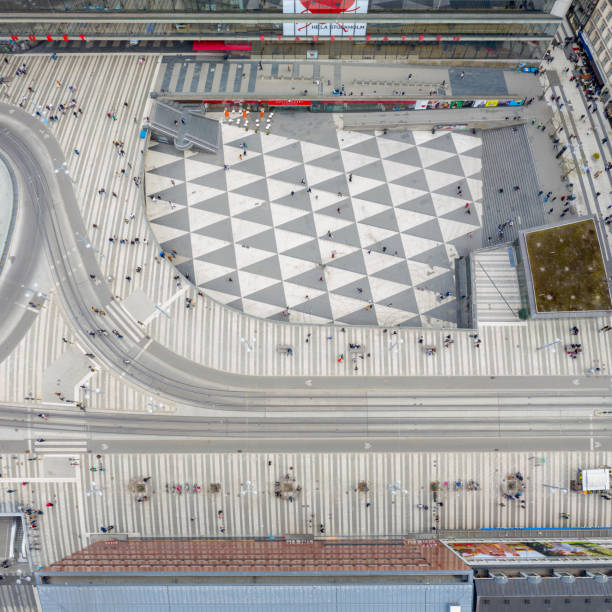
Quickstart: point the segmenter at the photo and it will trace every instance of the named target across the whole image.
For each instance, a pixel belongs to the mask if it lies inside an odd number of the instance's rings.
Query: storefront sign
[[[35,34],[30,34],[26,36],[10,35],[10,39],[14,42],[21,40],[28,40],[32,42],[37,41],[41,41],[45,40],[50,42],[62,40],[67,42],[70,41],[77,41],[75,40],[85,41],[86,40],[84,35],[75,36],[63,35],[59,35],[53,36],[49,35],[37,37]]]
[[[336,14],[340,15],[344,13],[357,14],[366,14],[368,10],[368,0],[283,0],[283,14],[303,14],[308,21],[288,23],[283,23],[283,35],[297,37],[317,37],[321,36],[334,38],[341,37],[366,36],[366,22],[346,23],[337,22],[333,23],[327,22],[319,22],[315,19],[317,14]]]

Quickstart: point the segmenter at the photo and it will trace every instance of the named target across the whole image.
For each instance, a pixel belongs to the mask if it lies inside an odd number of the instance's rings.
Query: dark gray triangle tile
[[[341,269],[342,269],[361,274],[367,275],[367,271],[366,269],[362,251],[359,250],[343,257],[333,259],[326,265]]]
[[[353,172],[354,177],[361,177],[368,178],[381,181],[386,182],[386,177],[383,166],[380,160],[376,160],[375,162],[356,169]],[[352,179],[355,181],[355,178]]]
[[[399,233],[389,237],[384,240],[367,246],[367,249],[385,254],[390,256],[399,257],[405,259],[405,255],[403,245],[400,234]]]
[[[397,184],[401,186],[408,187],[421,190],[426,192],[430,191],[428,183],[423,170],[416,171],[401,177],[396,180],[392,181],[392,183]]]
[[[164,216],[155,218],[152,222],[163,226],[189,232],[190,228],[188,209],[183,207],[182,209],[174,211]]]
[[[321,113],[316,116],[316,124],[315,129],[300,130],[298,137],[301,140],[324,146],[335,148],[339,148],[339,145],[336,128],[331,113]],[[279,113],[275,113],[274,124],[276,126]],[[292,131],[295,132],[295,123],[292,119]],[[304,121],[302,113],[299,118],[299,121]],[[291,120],[288,112],[286,117]]]
[[[280,229],[294,232],[315,238],[317,237],[316,226],[315,228],[314,220],[312,215],[306,215],[294,219],[278,227]]]
[[[190,160],[203,162],[223,167],[224,159],[223,148],[221,147],[217,153],[199,152],[193,155],[188,158]]]
[[[417,262],[434,265],[443,268],[449,269],[450,266],[447,252],[444,245],[440,243],[440,245],[411,257],[410,259]]]
[[[338,217],[345,220],[349,220],[355,222],[354,212],[350,200],[346,199],[338,199],[337,203],[335,203],[327,207],[320,209],[316,213],[333,217]],[[338,214],[338,208],[340,208],[340,214]]]
[[[363,155],[370,156],[374,158],[379,158],[380,155],[376,138],[373,133],[370,138],[362,141],[345,149],[346,151]]]
[[[315,316],[327,319],[331,321],[333,317],[331,306],[328,294],[326,293],[293,307],[292,310],[301,312]]]
[[[447,298],[437,307],[425,312],[422,312],[421,315],[423,318],[427,317],[431,317],[454,323],[457,321],[457,302],[454,300],[450,300]]]
[[[161,249],[168,253],[174,250],[180,256],[190,259],[193,257],[192,252],[191,238],[189,232],[164,242],[160,244]]]
[[[448,291],[454,292],[455,284],[454,274],[449,270],[448,272],[422,282],[416,287],[421,287],[440,294],[444,294]],[[450,298],[445,298],[445,300],[440,300],[441,303]]]
[[[194,183],[198,185],[209,187],[223,191],[227,191],[227,171],[221,169],[189,181],[189,183]]]
[[[239,311],[244,311],[244,306],[241,298],[233,301],[226,304],[229,307]]]
[[[230,185],[229,189],[232,193],[257,199],[263,202],[268,200],[269,197],[266,179],[256,180],[254,177],[254,181],[235,189],[231,189],[231,176],[230,178]]]
[[[217,291],[231,295],[236,296],[237,298],[241,297],[240,285],[238,275],[236,270],[206,283],[199,285],[202,288]]]
[[[347,315],[342,316],[339,321],[346,324],[357,325],[377,325],[378,323],[375,310],[376,306],[372,306],[367,310],[367,304],[365,304],[363,308]]]
[[[214,197],[204,200],[193,205],[190,207],[196,209],[224,215],[230,216],[230,209],[227,194],[224,193]]]
[[[282,281],[278,283],[270,286],[244,297],[253,300],[279,307],[284,309],[287,304]]]
[[[380,213],[359,221],[361,225],[368,225],[385,229],[390,231],[399,232],[399,230],[395,213],[393,209],[389,207],[389,209]]]
[[[407,231],[405,234],[433,240],[442,243],[444,242],[443,238],[437,219],[435,219],[414,227]]]
[[[198,260],[223,266],[236,268],[236,261],[234,247],[233,245],[228,245],[217,250],[206,253],[196,258]]]
[[[157,142],[155,148],[156,151],[179,158],[184,159],[184,155],[183,151],[177,150],[175,146],[171,144],[165,143]]]
[[[420,168],[422,167],[421,160],[417,149],[416,147],[401,151],[387,158],[390,161],[396,162],[413,166]]]
[[[176,265],[177,270],[191,282],[195,283],[196,281],[194,268],[192,259],[191,259]]]
[[[336,194],[341,193],[345,198],[349,193],[347,180],[345,175],[339,175],[328,179],[319,183],[315,183],[311,185],[314,193],[318,191],[325,191]]]
[[[317,240],[313,240],[309,242],[298,246],[282,253],[284,255],[315,263],[320,264],[322,260]]]
[[[456,176],[462,177],[466,176],[460,162],[459,157],[456,155],[447,159],[432,165],[428,167],[428,170],[432,170],[449,174]]]
[[[252,151],[262,153],[261,142],[261,138],[259,134],[253,134],[239,138],[226,143],[225,144],[235,147],[239,147],[244,142],[247,146],[247,152]]]
[[[333,240],[334,242],[349,245],[355,247],[361,248],[361,242],[358,230],[357,229],[357,225],[354,223],[350,225],[335,231],[331,234],[333,238],[329,239],[325,233],[320,239],[322,240]],[[346,218],[343,213],[342,218]]]
[[[188,206],[187,192],[186,187],[188,186],[184,183],[176,185],[155,194],[153,195],[159,196],[159,198],[165,201],[173,202],[184,206]]]
[[[277,253],[278,252],[274,230],[271,229],[247,238],[241,241],[241,244],[251,248],[255,248],[273,253]]]
[[[227,218],[210,225],[200,228],[194,232],[198,234],[215,238],[229,242],[233,242],[233,233],[230,218]]]
[[[370,286],[367,277],[350,283],[341,287],[336,288],[331,292],[334,294],[340,295],[358,300],[362,300],[364,303],[364,307],[373,299]]]
[[[269,203],[265,202],[234,216],[237,218],[273,227],[273,221],[269,205]]]
[[[405,210],[412,211],[436,217],[437,215],[432,199],[429,193],[399,205],[398,208]]]
[[[412,327],[417,328],[424,327],[420,316],[418,314],[417,316],[413,316],[406,319],[398,324],[399,327]]]
[[[411,285],[411,278],[406,260],[403,260],[393,265],[378,271],[372,274],[373,277],[407,285]]]
[[[300,274],[291,278],[284,279],[285,281],[310,288],[325,291],[327,290],[326,277],[323,269],[317,267]]]
[[[393,205],[392,201],[387,184],[385,183],[367,191],[362,193],[357,194],[355,197],[360,198],[358,199],[374,202],[392,207]]]
[[[277,254],[271,257],[260,261],[243,268],[242,269],[243,271],[282,281],[282,275],[281,270]]]
[[[440,218],[456,221],[462,223],[466,223],[472,225],[476,227],[480,227],[478,217],[473,209],[470,215],[466,213],[467,208],[462,207],[449,212]]]
[[[418,313],[419,311],[415,294],[413,289],[406,289],[394,295],[387,297],[382,301],[380,303],[385,306],[414,313]]]
[[[269,152],[267,155],[271,157],[276,157],[282,159],[296,162],[303,163],[303,158],[300,143],[296,141],[296,142],[290,144],[280,148]]]
[[[307,163],[310,165],[342,173],[346,172],[345,171],[341,155],[339,151],[338,151],[313,160]]]
[[[411,130],[403,131],[395,131],[395,130],[381,136],[381,138],[403,142],[409,144],[415,145],[413,134]]]
[[[289,183],[296,184],[296,189],[304,187],[306,185],[301,183],[302,179],[306,179],[303,165],[300,165],[293,167],[269,176],[271,178]]]
[[[298,191],[295,191],[293,196],[290,194],[274,201],[287,206],[297,209],[311,212],[310,194],[304,189]]]
[[[266,173],[263,154],[258,156],[248,157],[239,163],[239,164],[236,168],[243,172],[251,173],[259,177],[266,178]],[[230,169],[229,174],[230,188],[231,186],[231,171]],[[223,172],[228,173],[224,169]]]
[[[482,159],[482,145],[479,145],[469,150],[462,153],[462,155],[479,159]]]
[[[456,153],[456,149],[450,133],[446,133],[419,146],[427,148],[450,153]]]
[[[151,174],[166,177],[177,180],[185,181],[185,160],[182,158],[174,162],[159,167],[149,172]]]

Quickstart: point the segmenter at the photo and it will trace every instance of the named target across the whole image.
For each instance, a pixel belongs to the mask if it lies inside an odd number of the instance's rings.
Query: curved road
[[[81,340],[103,365],[149,393],[153,392],[177,403],[207,409],[240,411],[246,407],[250,412],[206,421],[176,421],[180,435],[189,435],[197,424],[199,435],[227,435],[230,427],[232,435],[244,434],[247,421],[249,431],[267,428],[273,436],[286,436],[297,431],[307,436],[323,436],[330,427],[342,435],[364,435],[364,426],[373,434],[398,436],[398,431],[408,432],[414,415],[400,412],[402,407],[413,408],[428,402],[416,398],[415,389],[422,389],[424,399],[428,388],[459,390],[444,401],[446,406],[453,406],[453,415],[441,411],[449,431],[478,430],[484,423],[471,409],[463,415],[455,408],[469,405],[481,396],[495,406],[505,394],[515,395],[516,381],[512,379],[474,379],[470,380],[386,378],[317,378],[311,388],[305,388],[305,379],[238,376],[206,368],[177,356],[136,329],[137,340],[130,339],[127,333],[122,340],[112,335],[90,338],[87,332],[100,326],[100,318],[91,311],[91,304],[101,305],[108,312],[103,324],[107,329],[124,328],[123,320],[116,319],[117,306],[106,284],[95,285],[88,277],[91,272],[103,278],[93,249],[83,237],[87,235],[76,201],[71,181],[65,174],[53,172],[63,158],[59,145],[49,131],[34,118],[5,105],[0,107],[0,132],[0,148],[22,178],[21,202],[30,208],[30,215],[38,221],[29,227],[34,237],[38,230],[66,314]],[[531,393],[543,397],[589,394],[584,387],[590,385],[596,397],[609,392],[609,380],[591,377],[579,388],[566,379],[523,379],[525,391],[517,393],[523,398]],[[140,429],[157,436],[162,430],[170,436],[175,417],[163,416],[158,428],[156,418],[87,413],[90,426],[106,419],[112,431],[137,418]],[[276,422],[269,416],[251,415],[251,410],[279,409],[291,413],[304,409],[310,415]],[[553,424],[560,414],[555,410],[556,417],[543,416],[533,425],[543,432],[556,430]],[[344,412],[337,412],[334,420],[321,423],[321,410],[336,410],[340,407]],[[393,412],[375,417],[358,411],[384,409]],[[434,429],[440,427],[440,420],[427,416],[426,428]],[[72,412],[71,418],[75,424],[86,421]],[[0,408],[0,420],[5,421],[7,407]],[[491,433],[497,428],[493,419]]]

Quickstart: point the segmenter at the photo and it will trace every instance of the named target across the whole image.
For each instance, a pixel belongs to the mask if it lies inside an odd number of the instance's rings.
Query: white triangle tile
[[[424,252],[432,249],[440,245],[441,243],[437,241],[419,237],[418,236],[402,234],[402,241],[405,253],[407,258],[412,258]]]
[[[262,179],[262,177],[251,173],[243,172],[239,170],[233,169],[228,170],[227,180],[228,190],[233,191],[237,189],[246,185],[251,184],[257,181]]]
[[[342,151],[341,154],[345,170],[347,173],[352,172],[357,169],[372,163],[377,159],[377,157],[364,155],[348,151]]]
[[[425,168],[455,156],[455,153],[451,153],[434,149],[430,149],[422,146],[418,148],[419,155],[421,159],[423,167]]]
[[[397,232],[377,227],[359,223],[357,227],[363,249],[367,249],[370,245],[378,243],[398,233]]]
[[[438,216],[446,215],[447,214],[458,209],[464,209],[467,201],[466,199],[455,197],[432,193],[431,196],[434,208]]]
[[[290,195],[291,191],[299,191],[296,185],[283,181],[276,180],[269,177],[267,181],[268,191],[270,201],[272,201],[284,198],[286,196]],[[303,185],[299,185],[300,189],[304,187]]]
[[[338,320],[349,314],[365,309],[368,304],[366,302],[336,294],[330,292],[329,297],[334,320]]]
[[[247,211],[259,206],[263,203],[258,199],[230,192],[227,194],[230,213],[233,217]]]
[[[189,206],[193,206],[193,205],[208,199],[221,195],[226,192],[221,190],[193,183],[189,183],[186,187],[187,191],[187,199]]]
[[[465,235],[478,229],[478,226],[468,224],[448,219],[439,218],[438,221],[443,237],[446,242],[450,241]]]
[[[283,282],[283,286],[287,303],[290,308],[303,303],[307,301],[306,295],[311,300],[323,294],[323,291],[288,282]]]
[[[382,160],[382,164],[385,172],[386,179],[390,182],[398,179],[410,173],[419,169],[419,168],[405,164],[400,163],[387,160]]]
[[[293,309],[290,313],[290,321],[293,323],[298,323],[314,325],[322,325],[329,324],[331,320],[316,316],[308,312],[301,312]]]
[[[443,243],[444,245],[448,260],[452,262],[459,257],[459,253],[457,249],[453,244],[447,243]]]
[[[352,221],[344,219],[341,216],[321,215],[314,212],[313,216],[315,227],[317,232],[317,236],[321,237],[321,236],[325,237],[328,231],[332,231],[332,239],[335,231],[352,224]]]
[[[171,188],[173,186],[169,177],[161,176],[154,174],[147,174],[145,183],[146,187],[147,195],[155,195],[159,193],[164,190]],[[183,183],[183,181],[175,180],[175,185],[179,185]]]
[[[348,284],[355,282],[362,281],[365,277],[364,275],[341,269],[330,266],[326,266],[324,270],[324,276],[328,290],[333,291]]]
[[[269,226],[249,221],[235,217],[231,217],[232,230],[235,243],[239,243],[249,237],[269,229]]]
[[[277,244],[278,252],[282,253],[312,240],[312,237],[306,236],[302,234],[276,228],[274,230]]]
[[[410,285],[390,281],[370,276],[369,280],[373,299],[376,303],[385,301],[389,297],[397,294],[407,289]]]
[[[198,260],[193,260],[193,266],[197,284],[203,284],[205,283],[221,277],[227,277],[228,280],[235,272],[232,268]]]
[[[185,177],[188,182],[198,178],[220,170],[222,166],[215,165],[204,162],[193,160],[185,160]]]
[[[337,152],[337,149],[326,146],[321,145],[303,141],[301,143],[302,155],[304,162],[307,163],[333,153]]]
[[[384,327],[390,327],[398,325],[412,316],[418,315],[418,313],[412,313],[385,306],[377,303],[376,308],[376,312],[378,325]]]
[[[207,211],[203,211],[189,206],[188,213],[191,233],[200,229],[228,218],[227,216],[214,213]]]
[[[258,262],[269,258],[274,255],[268,251],[257,249],[253,247],[247,248],[237,245],[235,248],[235,253],[237,266],[238,270],[247,267]]]
[[[475,158],[467,156],[459,156],[461,165],[463,170],[466,177],[469,177],[481,171],[482,167],[482,163],[480,159]]]
[[[385,159],[394,155],[401,152],[414,147],[414,145],[407,143],[390,139],[378,137],[377,139],[378,145],[379,150],[382,158]]]
[[[189,233],[182,230],[155,223],[151,223],[152,230],[156,238],[159,243],[163,243],[176,238],[184,235]]]
[[[472,136],[466,134],[462,134],[451,132],[451,137],[454,143],[456,149],[459,154],[479,146],[482,142],[480,138]]]
[[[468,186],[474,202],[481,201],[483,196],[482,189],[482,181],[479,179],[472,179],[468,178],[466,181]]]
[[[191,242],[193,258],[196,258],[207,253],[215,251],[230,245],[232,243],[222,240],[202,235],[195,233],[191,233]]]
[[[301,165],[300,163],[295,161],[269,155],[264,155],[264,164],[267,177]]]
[[[223,304],[227,304],[235,300],[236,300],[236,296],[232,294],[216,291],[208,289],[204,289],[203,292],[206,296],[214,300]]]
[[[414,293],[419,313],[423,314],[441,305],[442,302],[439,298],[439,293],[423,288],[417,288]]]
[[[367,249],[364,253],[364,258],[366,269],[369,275],[373,274],[398,263],[401,261],[399,258],[376,251],[367,252]],[[405,280],[408,282],[408,278]]]
[[[145,159],[145,172],[148,172],[169,164],[174,163],[180,160],[180,158],[175,156],[158,151],[154,149],[149,149],[146,154]]]
[[[368,134],[355,131],[350,131],[338,130],[337,135],[338,141],[341,149],[345,149],[354,145],[358,144],[367,140],[375,138],[373,134]]]
[[[285,309],[277,306],[253,300],[243,297],[242,300],[244,311],[250,315],[264,319],[270,317],[280,314]]]
[[[412,134],[414,141],[416,145],[422,145],[428,142],[434,138],[438,138],[438,135],[432,135],[431,131],[413,131]]]
[[[186,207],[181,205],[176,204],[174,208],[171,208],[167,201],[158,201],[154,202],[147,198],[146,209],[146,214],[149,221],[154,221],[155,219],[168,214],[173,211],[177,211]]]
[[[406,202],[408,202],[421,197],[429,192],[421,190],[390,183],[388,187],[393,205],[398,206]]]
[[[313,211],[317,211],[321,209],[325,208],[339,201],[337,194],[330,192],[318,190],[315,187],[310,194],[309,192],[310,197],[311,207]]]
[[[316,263],[303,260],[283,255],[279,255],[279,262],[283,279],[293,278],[293,277],[318,267]]]
[[[336,260],[337,260],[358,250],[356,247],[350,246],[345,244],[337,243],[332,240],[322,240],[318,242],[322,260],[322,263],[327,264]]]
[[[437,190],[450,184],[457,183],[461,180],[459,177],[444,173],[428,169],[426,169],[422,172],[424,172],[427,182],[431,191]]]
[[[348,183],[349,191],[351,197],[358,197],[359,195],[377,187],[384,184],[384,182],[378,180],[362,177],[354,176],[353,181]]]
[[[274,227],[280,226],[293,220],[311,214],[307,211],[294,208],[274,202],[270,204],[270,208],[273,221]]]
[[[314,188],[318,184],[329,179],[340,175],[340,173],[336,171],[307,164],[304,164],[304,169],[306,176],[306,182],[309,187]]]
[[[413,285],[417,285],[434,279],[439,276],[448,272],[448,269],[408,259],[407,258],[407,263]]]
[[[233,146],[223,145],[223,155],[224,163],[231,168],[238,166],[242,161],[240,157],[242,154],[242,149]],[[228,178],[228,185],[229,183],[229,176]]]
[[[412,228],[432,220],[436,217],[424,214],[399,208],[394,208],[399,230],[400,232],[404,232]]]
[[[274,134],[270,134],[268,135],[262,135],[261,138],[262,150],[264,154],[270,153],[271,152],[282,147],[285,147],[298,141],[288,138]]]
[[[239,270],[238,272],[238,276],[240,283],[240,288],[242,296],[247,296],[277,283],[279,281],[268,277]]]
[[[353,210],[356,221],[359,222],[363,219],[367,218],[382,212],[388,211],[390,207],[353,197],[352,202]]]
[[[246,132],[245,132],[244,128],[239,127],[235,125],[222,124],[222,142],[232,142],[241,138],[244,138]]]

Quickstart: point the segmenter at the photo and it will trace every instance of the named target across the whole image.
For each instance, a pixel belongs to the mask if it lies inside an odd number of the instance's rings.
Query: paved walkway
[[[35,565],[43,565],[83,547],[103,526],[114,525],[115,532],[146,537],[246,537],[306,533],[320,537],[319,526],[324,523],[326,536],[373,536],[431,532],[432,527],[448,530],[494,527],[604,527],[612,525],[612,504],[596,495],[557,492],[543,485],[568,487],[577,469],[610,465],[612,454],[600,452],[530,452],[516,453],[497,452],[433,453],[273,454],[253,453],[122,455],[77,455],[81,465],[71,467],[67,456],[37,454],[39,461],[27,461],[25,455],[3,456],[0,484],[0,511],[15,511],[21,503],[43,510],[36,532],[42,549],[35,552]],[[516,501],[505,500],[501,494],[508,474],[523,474],[525,509]],[[147,501],[137,502],[129,483],[150,476]],[[430,486],[433,481],[439,482],[442,507],[434,508]],[[294,493],[275,497],[275,482],[286,482]],[[72,478],[56,478],[49,473],[63,465],[74,474]],[[467,490],[469,480],[480,484],[479,490]],[[218,493],[208,492],[211,484],[221,485]],[[359,482],[365,482],[368,490],[359,493]],[[560,513],[569,512],[569,522],[561,518]],[[182,488],[182,495],[172,491],[178,485]],[[33,479],[46,474],[44,483]],[[417,507],[419,503],[430,506],[428,510]]]

